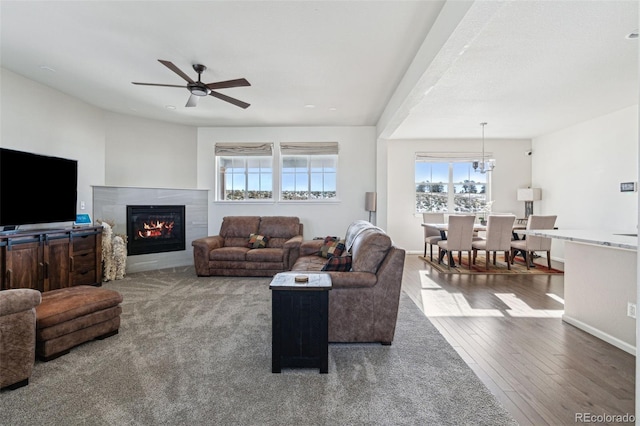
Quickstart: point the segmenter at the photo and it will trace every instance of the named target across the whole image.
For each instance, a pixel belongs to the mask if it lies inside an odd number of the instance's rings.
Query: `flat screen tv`
[[[23,225],[44,224],[72,221],[76,220],[77,184],[77,161],[68,159],[0,148],[0,227],[11,227]]]

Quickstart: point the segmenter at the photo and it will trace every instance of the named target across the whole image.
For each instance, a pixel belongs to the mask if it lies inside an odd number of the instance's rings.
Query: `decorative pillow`
[[[352,264],[352,255],[346,255],[344,256],[334,256],[329,258],[321,270],[324,271],[340,271],[347,272],[351,270]]]
[[[337,237],[327,236],[324,240],[324,242],[319,253],[320,257],[329,258],[336,256],[340,256],[345,250],[345,242]]]
[[[266,248],[269,238],[265,236],[257,234],[250,234],[249,240],[247,246],[247,247],[255,249],[264,248]]]

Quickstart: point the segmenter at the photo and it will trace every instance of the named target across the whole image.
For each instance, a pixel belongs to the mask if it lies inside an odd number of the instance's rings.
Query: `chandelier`
[[[488,122],[483,122],[479,124],[482,126],[482,161],[477,161],[477,160],[472,163],[473,167],[476,172],[485,173],[493,171],[495,167],[495,160],[491,159],[485,159],[485,142],[484,129]]]

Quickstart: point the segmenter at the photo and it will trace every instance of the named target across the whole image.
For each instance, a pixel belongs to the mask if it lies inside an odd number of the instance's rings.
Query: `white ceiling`
[[[624,36],[638,28],[638,1],[536,1],[532,0],[464,2],[470,10],[454,23],[451,36],[436,43],[433,29],[449,17],[446,1],[267,1],[0,1],[0,58],[2,67],[110,111],[196,126],[332,126],[377,124],[394,93],[402,99],[383,130],[391,138],[478,138],[481,121],[487,121],[487,137],[528,138],[638,103],[638,40],[627,40]],[[206,83],[245,77],[252,86],[218,90],[252,105],[245,110],[212,97],[202,98],[196,108],[184,108],[190,93],[185,89],[131,85],[132,81],[183,85],[183,80],[156,60],[169,60],[194,79],[193,62],[208,66],[201,79]],[[422,53],[435,50],[437,55],[418,71],[413,73]]]

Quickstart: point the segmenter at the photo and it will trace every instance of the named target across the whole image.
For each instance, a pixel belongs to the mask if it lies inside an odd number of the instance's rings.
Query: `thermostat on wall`
[[[620,184],[620,192],[636,192],[637,190],[637,182],[624,182]]]

